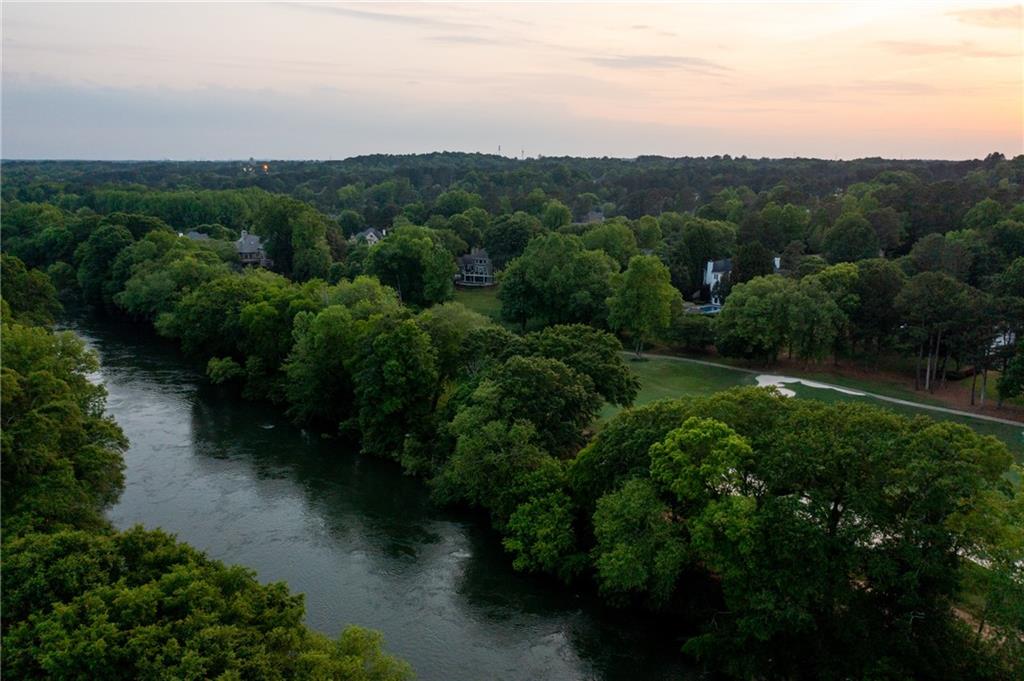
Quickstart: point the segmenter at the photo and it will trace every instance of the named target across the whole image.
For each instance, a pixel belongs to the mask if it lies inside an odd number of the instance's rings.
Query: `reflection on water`
[[[496,535],[478,518],[432,507],[422,482],[402,475],[396,465],[356,455],[333,442],[290,426],[273,408],[244,402],[203,382],[199,368],[181,359],[174,348],[138,326],[80,317],[69,324],[101,354],[100,378],[109,390],[108,408],[132,441],[126,456],[126,489],[108,516],[118,528],[137,524],[164,528],[216,558],[252,567],[262,581],[286,581],[292,590],[305,594],[308,624],[332,636],[349,622],[382,630],[389,650],[410,661],[421,679],[645,679],[694,678],[677,654],[679,644],[653,622],[603,608],[590,595],[574,595],[558,585],[513,573]]]

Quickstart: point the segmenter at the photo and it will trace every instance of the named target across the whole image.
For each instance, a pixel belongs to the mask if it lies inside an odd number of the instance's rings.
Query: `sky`
[[[676,156],[980,158],[996,150],[1009,156],[1024,153],[1024,72],[1022,8],[998,2],[608,3],[42,3],[3,2],[0,155],[4,158],[152,159],[338,159],[362,154],[473,151],[518,156]]]

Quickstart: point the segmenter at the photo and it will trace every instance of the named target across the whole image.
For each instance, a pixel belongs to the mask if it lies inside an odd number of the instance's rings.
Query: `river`
[[[383,631],[387,650],[409,661],[420,679],[456,681],[550,679],[696,679],[677,651],[681,644],[650,618],[604,608],[591,593],[577,594],[553,582],[514,573],[496,535],[479,516],[432,506],[423,482],[403,475],[397,465],[340,449],[337,443],[295,428],[274,408],[244,401],[205,382],[199,369],[143,326],[76,316],[65,323],[98,352],[102,365],[97,377],[108,389],[108,410],[129,437],[124,493],[107,514],[116,527],[163,528],[215,558],[251,567],[261,581],[282,581],[305,596],[308,625],[333,637],[350,622]]]

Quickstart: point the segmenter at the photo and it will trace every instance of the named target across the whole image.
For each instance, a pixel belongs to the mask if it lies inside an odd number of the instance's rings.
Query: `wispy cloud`
[[[661,29],[657,27],[645,24],[635,24],[630,26],[630,29],[638,31],[649,31],[661,36],[670,37],[676,37],[679,35],[674,32]]]
[[[676,69],[709,75],[719,75],[732,70],[727,67],[706,59],[697,57],[649,54],[647,55],[607,55],[586,57],[582,60],[594,65],[607,68],[627,70],[667,70]]]
[[[966,24],[990,28],[1013,28],[1020,29],[1024,12],[1019,4],[1005,7],[972,9],[952,11],[947,14]]]
[[[876,98],[882,96],[923,96],[936,94],[940,91],[932,85],[909,81],[887,80],[857,80],[848,82],[828,84],[823,83],[796,85],[782,85],[740,90],[732,98],[747,101],[763,101],[805,104],[811,102],[849,102],[862,100],[866,97]]]
[[[322,75],[336,73],[343,63],[321,60],[271,59],[254,56],[235,59],[227,57],[217,58],[201,55],[183,55],[167,48],[119,44],[85,45],[63,45],[52,43],[31,43],[8,39],[3,46],[9,51],[17,51],[64,55],[76,58],[87,58],[160,63],[188,64],[198,66],[251,70],[257,64],[267,72],[276,71],[288,73]]]
[[[292,9],[324,13],[349,18],[382,23],[440,29],[459,29],[480,28],[480,25],[449,20],[435,16],[401,13],[373,11],[338,5],[289,3],[282,6]]]
[[[425,38],[429,41],[438,43],[453,44],[482,45],[503,45],[508,44],[508,41],[496,38],[492,38],[470,35],[436,35]]]
[[[1020,52],[989,49],[970,42],[950,43],[933,43],[910,41],[886,41],[876,43],[881,47],[897,54],[913,56],[945,54],[963,57],[986,58],[997,58],[1016,57],[1020,56]]]
[[[922,83],[904,81],[886,80],[869,81],[865,80],[859,80],[847,85],[845,89],[870,93],[904,95],[922,95],[935,93],[937,89],[930,85]]]

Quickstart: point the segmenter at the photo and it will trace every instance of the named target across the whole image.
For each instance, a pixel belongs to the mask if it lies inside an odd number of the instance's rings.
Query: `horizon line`
[[[314,163],[345,162],[374,156],[409,157],[422,157],[442,154],[486,157],[519,162],[553,160],[558,159],[632,161],[648,158],[657,158],[669,160],[706,160],[715,159],[773,161],[802,160],[836,162],[850,162],[870,160],[917,162],[947,162],[954,163],[983,161],[992,154],[1000,154],[1008,160],[1024,157],[1024,151],[1008,154],[994,149],[983,156],[956,158],[926,157],[892,157],[876,155],[852,157],[788,156],[749,156],[745,154],[682,155],[676,156],[648,153],[633,156],[551,155],[541,155],[521,157],[504,155],[488,152],[439,150],[427,152],[407,152],[401,153],[381,152],[361,154],[336,158],[332,157],[270,157],[174,158],[165,157],[154,158],[22,157],[0,157],[0,163],[51,162],[147,163],[239,163],[251,161],[294,163],[301,162]]]

